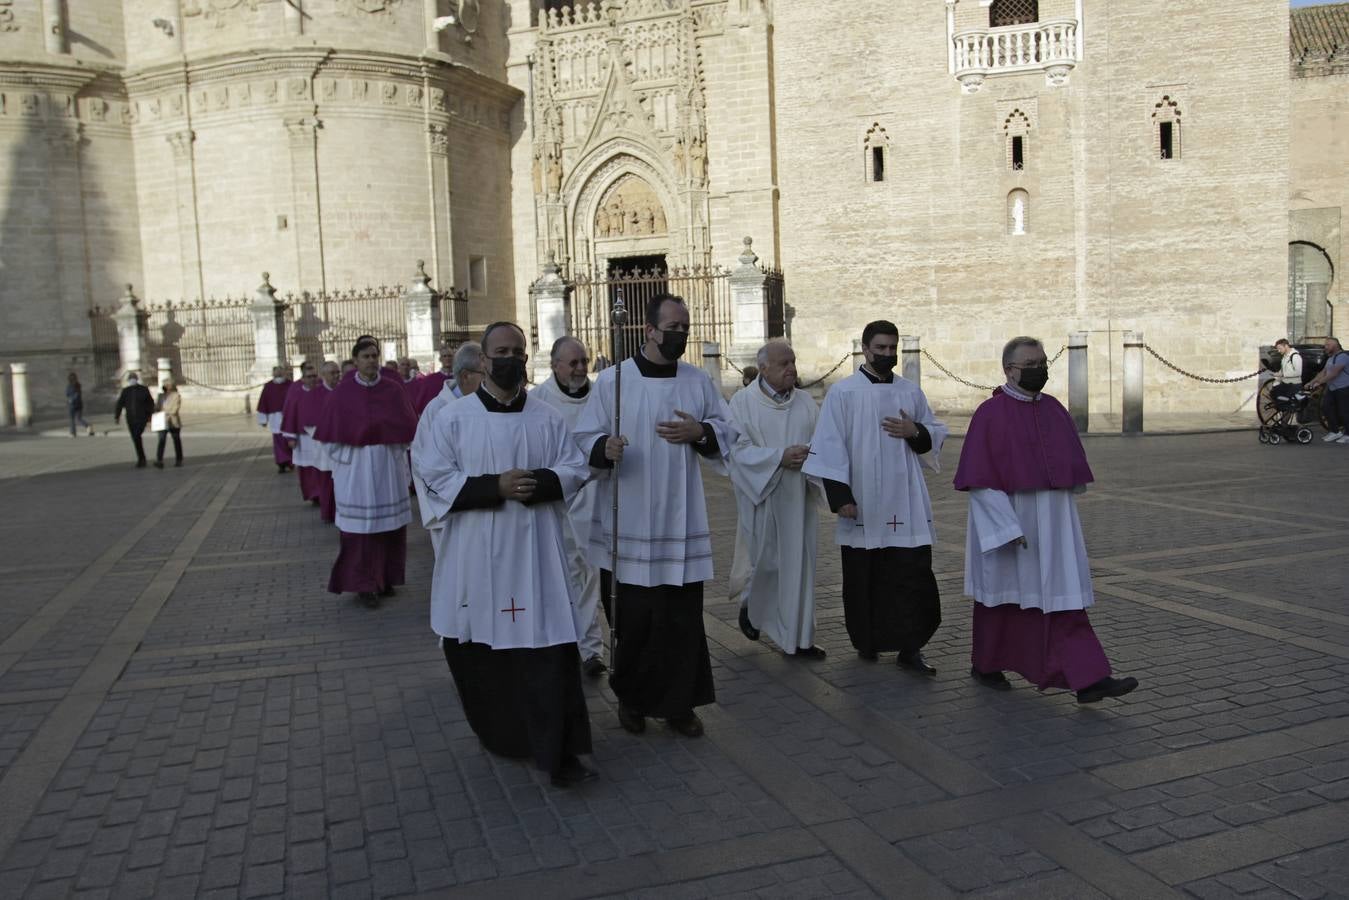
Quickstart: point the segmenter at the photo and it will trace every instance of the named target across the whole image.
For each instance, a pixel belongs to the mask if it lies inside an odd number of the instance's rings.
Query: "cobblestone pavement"
[[[680,897],[737,896],[1216,897],[1349,896],[1349,605],[1345,583],[1349,447],[1263,447],[1253,433],[1088,440],[1099,483],[1080,503],[1100,596],[1092,617],[1117,669],[1143,681],[1130,697],[1082,709],[1067,692],[990,692],[968,679],[969,613],[961,594],[965,501],[948,487],[960,444],[944,450],[945,473],[931,478],[940,537],[934,556],[947,619],[927,652],[941,673],[930,681],[854,656],[842,627],[837,552],[822,529],[819,616],[823,663],[797,663],[740,635],[724,593],[735,515],[726,481],[708,479],[721,580],[708,588],[707,623],[720,703],[705,709],[706,738],[686,741],[659,727],[637,738],[619,728],[607,686],[587,682],[600,780],[573,792],[556,792],[530,767],[486,755],[468,728],[426,619],[431,550],[420,531],[410,535],[409,585],[375,612],[323,592],[337,537],[299,497],[293,477],[277,476],[258,433],[192,438],[185,468],[133,470],[124,440],[0,439],[0,574],[0,896],[263,896]]]

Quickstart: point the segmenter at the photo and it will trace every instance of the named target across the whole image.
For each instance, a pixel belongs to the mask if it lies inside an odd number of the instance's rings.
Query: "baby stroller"
[[[1258,433],[1260,443],[1277,444],[1284,442],[1306,444],[1312,441],[1313,433],[1307,426],[1298,423],[1306,420],[1308,408],[1314,397],[1299,384],[1276,384],[1269,389],[1269,400],[1273,413],[1263,421]]]

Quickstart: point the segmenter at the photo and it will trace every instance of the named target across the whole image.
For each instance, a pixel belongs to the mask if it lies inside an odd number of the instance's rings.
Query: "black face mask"
[[[677,360],[682,357],[686,349],[688,337],[687,332],[662,331],[662,337],[657,346],[662,356],[669,360]]]
[[[898,362],[898,355],[885,355],[875,354],[872,359],[871,368],[879,374],[886,374],[893,371]]]
[[[525,378],[525,361],[521,358],[513,356],[507,357],[495,357],[491,358],[490,376],[493,382],[504,390],[510,391],[518,388]]]
[[[1047,383],[1049,371],[1047,366],[1022,368],[1018,382],[1018,386],[1025,390],[1032,392],[1039,392]]]

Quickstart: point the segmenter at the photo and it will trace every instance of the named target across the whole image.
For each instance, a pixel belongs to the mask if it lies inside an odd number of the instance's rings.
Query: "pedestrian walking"
[[[175,467],[181,467],[183,463],[183,454],[180,434],[181,426],[181,394],[177,391],[175,383],[170,379],[165,379],[161,386],[161,393],[157,402],[157,411],[163,414],[163,429],[159,431],[155,463],[156,468],[162,469],[167,437],[172,437],[175,455]]]
[[[1306,383],[1305,390],[1311,391],[1324,384],[1327,389],[1322,400],[1322,410],[1328,425],[1328,431],[1322,441],[1349,444],[1349,352],[1345,352],[1338,338],[1328,337],[1324,339],[1325,363],[1320,372]]]
[[[119,394],[114,413],[114,423],[119,423],[123,412],[125,412],[128,431],[137,457],[136,468],[144,468],[148,464],[142,441],[143,432],[149,423],[155,407],[154,400],[148,388],[141,384],[137,373],[133,372],[127,375],[127,385]]]
[[[274,460],[278,468],[278,474],[283,474],[293,467],[291,450],[281,427],[285,403],[291,384],[288,366],[273,366],[273,378],[263,386],[257,405],[257,420],[260,427],[267,428],[272,436]]]
[[[68,382],[65,389],[65,393],[71,437],[77,437],[77,424],[86,431],[88,436],[94,436],[94,428],[83,418],[83,407],[82,388],[76,372],[70,371],[68,375]]]

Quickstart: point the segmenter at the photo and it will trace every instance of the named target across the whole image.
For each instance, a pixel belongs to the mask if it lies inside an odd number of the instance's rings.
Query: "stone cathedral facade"
[[[830,0],[0,0],[0,359],[31,360],[38,396],[89,352],[88,308],[115,305],[127,285],[149,300],[236,295],[252,290],[265,269],[278,290],[300,292],[408,282],[420,258],[434,287],[467,292],[467,324],[538,317],[530,287],[552,259],[565,275],[647,267],[734,266],[748,235],[760,260],[782,268],[803,378],[823,375],[848,352],[867,319],[889,317],[925,347],[924,388],[942,409],[970,409],[982,395],[934,367],[980,385],[999,382],[998,349],[1011,334],[1038,333],[1052,356],[1073,331],[1087,334],[1095,411],[1118,409],[1120,342],[1128,330],[1189,370],[1216,377],[1253,371],[1258,347],[1286,333],[1318,335],[1346,296],[1338,271],[1349,118],[1349,4],[1293,11],[1279,0],[1173,0]],[[1243,404],[1255,383],[1205,388],[1157,365],[1149,369],[1149,409],[1223,411]],[[1049,389],[1064,392],[1067,372],[1056,370]]]

